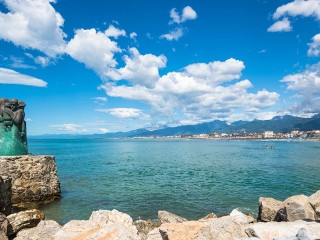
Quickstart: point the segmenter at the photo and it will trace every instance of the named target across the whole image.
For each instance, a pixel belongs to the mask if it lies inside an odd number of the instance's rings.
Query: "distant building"
[[[213,132],[208,136],[212,137],[217,138],[221,137],[219,133],[215,132]]]
[[[265,131],[262,135],[263,138],[274,138],[274,132],[272,131]]]
[[[291,131],[291,137],[295,137],[299,136],[300,133],[299,130],[295,129]]]

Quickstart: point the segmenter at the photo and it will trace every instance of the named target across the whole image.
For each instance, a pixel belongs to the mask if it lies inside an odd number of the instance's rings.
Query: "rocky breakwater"
[[[282,202],[269,198],[260,198],[259,205],[259,217],[256,221],[253,216],[245,214],[235,209],[228,215],[217,217],[213,212],[198,220],[189,220],[166,211],[158,211],[158,220],[139,220],[134,222],[132,218],[128,215],[115,210],[101,210],[93,212],[89,220],[73,220],[62,226],[51,220],[40,221],[37,227],[21,230],[16,236],[15,240],[39,240],[43,239],[52,240],[90,240],[88,239],[140,240],[234,240],[313,240],[320,239],[320,217],[318,209],[320,205],[320,190],[309,197],[302,195],[291,197]]]
[[[0,156],[0,176],[6,176],[11,178],[12,204],[19,207],[27,207],[47,203],[53,200],[61,197],[60,184],[57,175],[57,170],[54,156],[44,156],[24,155],[19,156]]]

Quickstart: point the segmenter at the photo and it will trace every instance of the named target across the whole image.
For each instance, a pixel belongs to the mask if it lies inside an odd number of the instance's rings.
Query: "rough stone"
[[[305,229],[304,233],[307,232],[311,239],[320,239],[320,223],[312,221],[307,221],[300,220],[292,222],[267,222],[265,223],[261,222],[248,225],[245,230],[249,237],[257,237],[262,240],[283,239],[292,239],[299,240],[293,237],[297,237],[298,234],[304,232],[298,231],[301,229]],[[302,238],[300,240],[307,240]]]
[[[287,221],[293,221],[297,220],[302,219],[316,220],[316,215],[308,200],[310,199],[307,196],[303,195],[296,195],[298,196],[293,196],[285,200],[284,203],[286,209]]]
[[[62,227],[53,237],[56,240],[67,240],[102,239],[106,239],[141,240],[141,238],[138,234],[137,228],[133,224],[132,218],[128,215],[115,210],[110,211],[106,210],[98,210],[100,211],[93,212],[89,220],[74,220],[69,222]]]
[[[314,240],[310,235],[306,229],[302,228],[301,228],[295,236],[285,237],[276,238],[273,240]]]
[[[156,222],[151,220],[138,220],[133,223],[136,227],[138,231],[138,235],[141,236],[142,239],[146,239],[149,232],[156,228],[160,226],[160,222]]]
[[[247,237],[244,230],[244,226],[242,223],[238,222],[238,220],[233,217],[229,216],[225,216],[225,217],[210,219],[207,223],[209,224],[209,229],[205,229],[204,234],[205,237],[209,237],[206,239],[216,239],[223,240],[236,239],[240,238]]]
[[[8,227],[8,222],[7,218],[4,214],[0,213],[0,232],[3,232],[6,236]]]
[[[11,200],[12,196],[11,183],[12,179],[10,177],[6,176],[0,176],[0,213],[5,213],[3,214],[8,215],[12,213],[12,202]]]
[[[102,226],[106,225],[106,224],[111,222],[116,223],[122,224],[128,226],[132,226],[133,222],[132,218],[127,214],[117,211],[119,210],[113,209],[112,211],[108,210],[100,210],[92,212],[91,216],[90,216],[89,220],[94,222]]]
[[[243,238],[239,238],[236,240],[260,240],[260,238],[252,237],[247,237]]]
[[[259,200],[259,209],[258,220],[261,221],[265,222],[274,221],[281,221],[286,219],[285,212],[285,210],[283,202],[270,198],[260,197]]]
[[[205,221],[212,218],[217,218],[217,215],[216,214],[212,212],[212,213],[207,214],[207,215],[197,221]]]
[[[44,214],[42,211],[35,209],[31,210],[28,210],[13,214],[9,215],[7,218],[9,222],[8,227],[8,231],[7,235],[10,236],[15,234],[21,230],[25,228],[29,228],[37,226],[39,222],[45,218]]]
[[[320,219],[320,190],[310,196],[308,199],[309,202],[313,208],[317,216],[317,219]]]
[[[158,211],[158,218],[161,224],[166,223],[179,223],[187,221],[188,220],[184,218],[174,214],[167,211]]]
[[[41,239],[50,240],[54,240],[54,239],[53,235],[58,232],[61,228],[61,226],[56,222],[52,220],[43,220],[45,221],[40,221],[40,222],[36,227],[28,229],[24,229],[18,232],[17,236],[16,236],[15,240],[43,240]]]
[[[239,211],[240,210],[235,209],[230,213],[230,217],[232,217],[233,218],[235,222],[237,222],[241,224],[246,224],[253,223],[255,219],[251,216],[248,216]]]
[[[8,238],[4,232],[0,230],[0,240],[8,240]]]
[[[12,202],[14,206],[23,207],[27,207],[33,204],[43,204],[61,197],[60,184],[57,175],[57,170],[54,156],[42,156],[25,155],[21,156],[0,156],[0,175],[5,175],[11,177],[12,181]]]
[[[146,239],[149,240],[163,240],[162,235],[161,236],[159,228],[154,228],[156,229],[151,230],[147,235]]]
[[[187,240],[199,239],[208,240],[212,239],[213,240],[217,239],[222,240],[228,240],[242,238],[247,236],[244,231],[243,225],[236,222],[234,218],[229,216],[224,216],[226,217],[208,219],[207,221],[187,221],[179,223],[165,223],[161,225],[159,229],[155,229],[148,234],[148,240],[172,239],[177,240],[182,240],[189,239]]]

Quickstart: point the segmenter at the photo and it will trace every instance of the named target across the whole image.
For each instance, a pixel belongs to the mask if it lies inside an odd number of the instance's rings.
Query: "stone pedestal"
[[[25,207],[43,204],[52,201],[61,197],[60,184],[57,175],[57,170],[54,156],[44,156],[24,155],[19,156],[0,156],[0,176],[9,176],[12,180],[12,202],[14,206]]]

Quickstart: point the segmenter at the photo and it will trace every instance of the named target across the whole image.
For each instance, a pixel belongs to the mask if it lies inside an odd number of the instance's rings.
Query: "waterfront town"
[[[210,134],[199,134],[187,135],[165,136],[160,136],[140,137],[132,137],[136,139],[143,138],[170,138],[175,139],[179,138],[186,139],[230,139],[257,140],[261,139],[270,140],[309,140],[320,141],[320,130],[305,131],[293,130],[288,133],[277,133],[273,131],[265,131],[261,133],[246,133],[245,131],[241,133],[230,133],[232,134],[214,132]]]
[[[210,134],[187,135],[182,135],[179,137],[184,138],[205,139],[209,138],[224,139],[291,139],[308,140],[306,139],[315,140],[320,140],[320,130],[305,131],[293,130],[291,132],[287,133],[276,133],[272,131],[265,131],[261,133],[246,133],[245,131],[242,133],[234,133],[230,134],[222,133],[218,133],[214,132]]]

